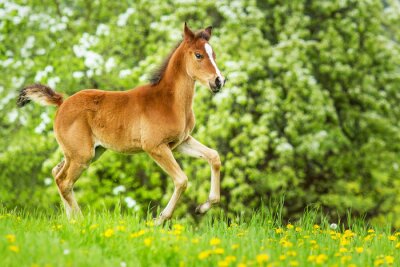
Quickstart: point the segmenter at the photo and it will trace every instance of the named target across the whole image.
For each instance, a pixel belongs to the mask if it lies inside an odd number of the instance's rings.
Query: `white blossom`
[[[8,113],[8,118],[9,122],[15,122],[16,118],[17,120],[18,115],[18,111],[15,109],[12,110],[12,111]]]
[[[121,185],[118,186],[113,189],[113,194],[115,195],[119,195],[121,193],[126,191],[126,190],[125,186]]]
[[[51,88],[56,88],[56,84],[60,82],[60,78],[58,76],[54,76],[56,77],[49,78],[47,82],[48,84]]]
[[[137,204],[137,202],[132,198],[128,196],[129,197],[125,197],[124,201],[125,201],[129,209],[130,208],[134,208]]]
[[[128,69],[124,69],[125,70],[122,70],[119,72],[119,76],[120,78],[124,78],[132,74],[132,70]]]
[[[91,51],[87,51],[86,55],[85,56],[85,60],[84,62],[85,66],[89,68],[90,69],[95,69],[102,65],[104,61],[101,55],[95,52]]]
[[[127,22],[129,18],[135,11],[135,9],[133,8],[128,8],[125,13],[120,14],[117,21],[117,25],[121,27],[126,26]]]
[[[53,181],[54,180],[48,177],[47,176],[44,180],[44,184],[47,186],[51,185]]]
[[[84,72],[80,71],[76,71],[72,73],[73,78],[78,79],[82,78],[84,76]]]
[[[108,36],[110,32],[109,26],[104,24],[99,24],[96,30],[96,35],[101,36],[101,35]]]
[[[105,68],[106,72],[110,72],[116,65],[115,59],[112,57],[111,57],[106,61],[105,66]]]

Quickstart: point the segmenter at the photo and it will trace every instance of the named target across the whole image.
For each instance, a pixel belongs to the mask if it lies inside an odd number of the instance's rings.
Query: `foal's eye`
[[[204,58],[203,57],[201,54],[197,53],[195,53],[195,57],[198,59]]]

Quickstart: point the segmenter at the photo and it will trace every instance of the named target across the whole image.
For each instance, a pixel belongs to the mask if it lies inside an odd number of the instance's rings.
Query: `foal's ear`
[[[207,32],[211,38],[212,32],[212,28],[214,27],[211,26],[207,26],[209,27],[205,28],[205,32]]]
[[[186,40],[190,40],[194,39],[195,34],[194,36],[194,34],[188,26],[186,22],[185,21],[184,28],[184,39]]]

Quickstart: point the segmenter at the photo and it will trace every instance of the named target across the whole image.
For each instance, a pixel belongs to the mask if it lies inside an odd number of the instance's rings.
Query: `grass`
[[[251,218],[238,218],[236,222],[230,222],[222,215],[217,218],[207,214],[199,224],[183,221],[173,221],[162,227],[155,227],[151,220],[144,220],[134,216],[106,213],[87,214],[85,218],[79,221],[69,220],[59,215],[48,216],[37,212],[9,212],[0,209],[0,266],[162,266],[326,266],[400,266],[400,233],[392,232],[390,227],[378,228],[369,227],[362,221],[354,222],[350,229],[344,229],[342,225],[336,228],[313,212],[305,212],[300,220],[291,224],[282,225],[278,216],[273,217],[269,211],[255,212]]]

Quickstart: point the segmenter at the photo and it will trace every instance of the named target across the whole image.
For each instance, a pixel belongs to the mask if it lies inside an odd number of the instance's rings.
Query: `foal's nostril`
[[[215,81],[215,84],[217,88],[221,88],[222,84],[221,85],[221,81],[219,77],[217,77]]]

